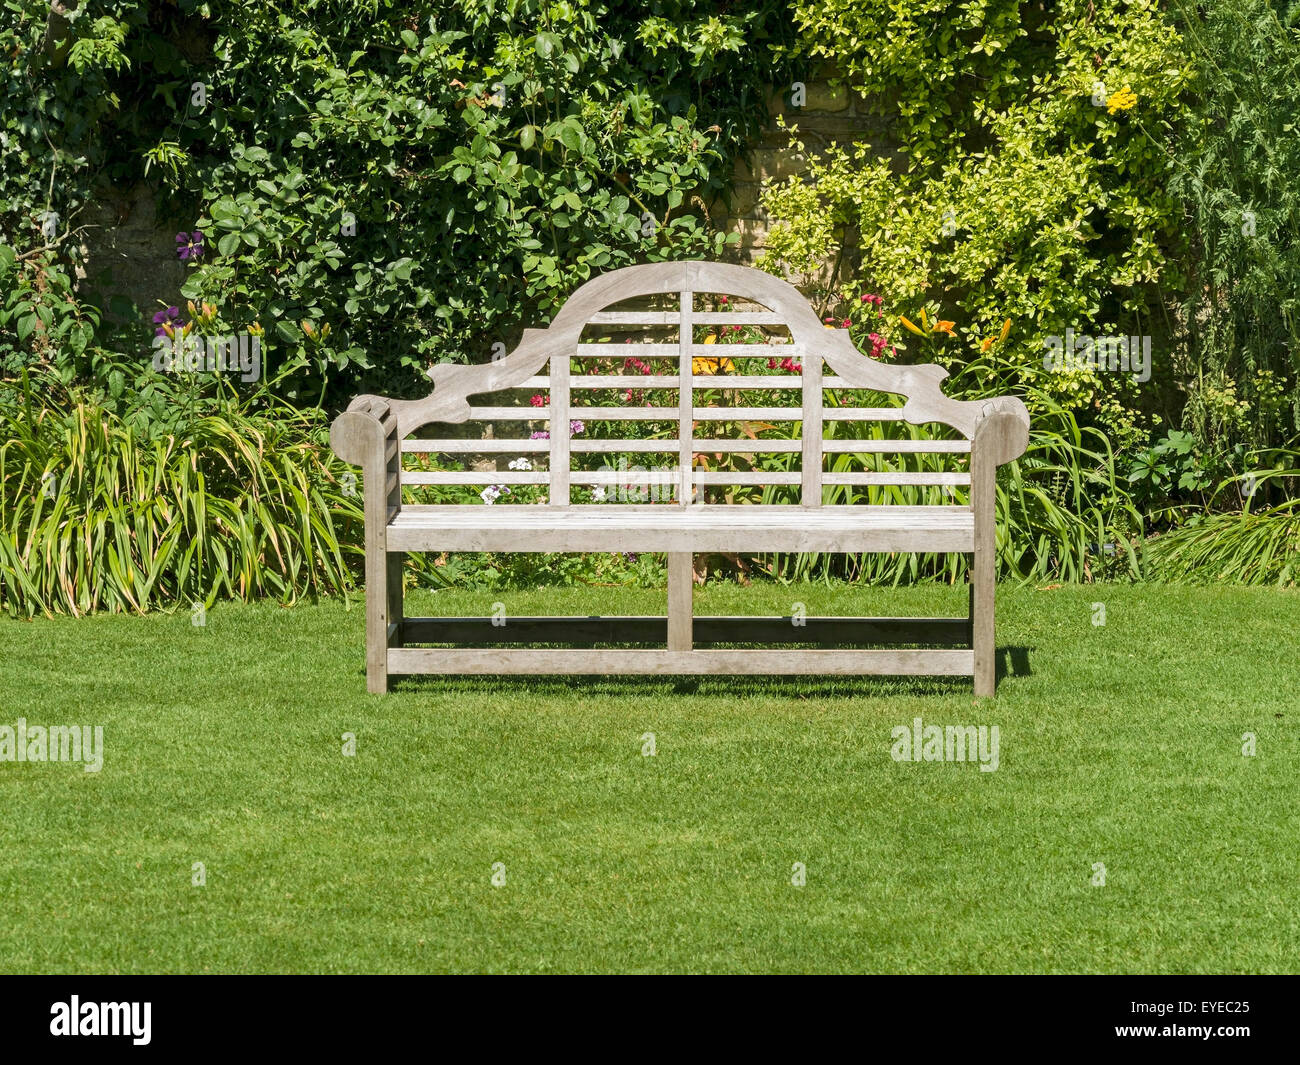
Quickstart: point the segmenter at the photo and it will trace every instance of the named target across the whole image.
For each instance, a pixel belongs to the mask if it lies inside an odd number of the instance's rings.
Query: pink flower
[[[585,424],[580,420],[572,420],[570,423],[570,435],[577,435],[582,434],[585,430]]]
[[[549,431],[535,431],[530,434],[530,439],[536,440],[539,439],[549,439]]]
[[[541,394],[534,394],[530,400],[530,404],[534,407],[541,407],[547,405],[549,402],[549,397]]]
[[[850,328],[852,324],[850,318],[844,318],[841,323],[843,328]]]

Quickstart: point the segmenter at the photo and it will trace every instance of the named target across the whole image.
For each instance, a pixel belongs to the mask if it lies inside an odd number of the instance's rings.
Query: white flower
[[[605,487],[597,486],[591,489],[591,498],[593,502],[604,502],[606,497]]]
[[[508,463],[508,468],[512,470],[528,471],[532,469],[530,461],[525,457],[520,457]]]
[[[483,489],[480,495],[486,504],[492,504],[500,497],[503,491],[508,492],[508,488],[500,485],[489,485]]]

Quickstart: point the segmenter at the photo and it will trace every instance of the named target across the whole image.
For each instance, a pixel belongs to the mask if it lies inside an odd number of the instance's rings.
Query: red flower
[[[539,394],[535,394],[530,399],[530,404],[534,407],[541,407],[547,405],[549,402],[549,397]]]

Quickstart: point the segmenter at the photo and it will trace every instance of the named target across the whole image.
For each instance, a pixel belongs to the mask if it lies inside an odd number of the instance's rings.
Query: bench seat
[[[585,551],[746,552],[971,552],[974,548],[974,514],[969,508],[957,506],[832,506],[813,508],[791,505],[734,505],[716,504],[674,505],[602,504],[553,507],[542,505],[403,505],[387,526],[387,546],[392,551]]]

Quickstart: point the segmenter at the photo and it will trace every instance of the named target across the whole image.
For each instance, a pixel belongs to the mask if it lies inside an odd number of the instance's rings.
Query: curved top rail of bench
[[[648,295],[705,292],[739,296],[768,307],[788,325],[798,356],[821,356],[845,385],[906,396],[901,418],[912,424],[936,422],[950,426],[972,441],[984,426],[998,425],[998,431],[986,434],[992,443],[988,457],[999,465],[1021,455],[1027,446],[1029,419],[1024,403],[1012,396],[974,401],[957,401],[943,394],[940,385],[949,373],[936,364],[910,365],[885,364],[859,353],[845,330],[825,328],[800,292],[788,282],[755,268],[704,261],[683,261],[628,266],[599,276],[582,285],[566,302],[548,327],[525,329],[520,343],[510,354],[490,364],[434,366],[431,375],[435,390],[420,400],[394,400],[368,395],[356,397],[347,410],[382,418],[390,414],[396,419],[396,437],[402,439],[428,422],[464,422],[472,416],[469,396],[509,388],[540,372],[554,354],[577,354],[581,332],[594,315],[613,304]]]

